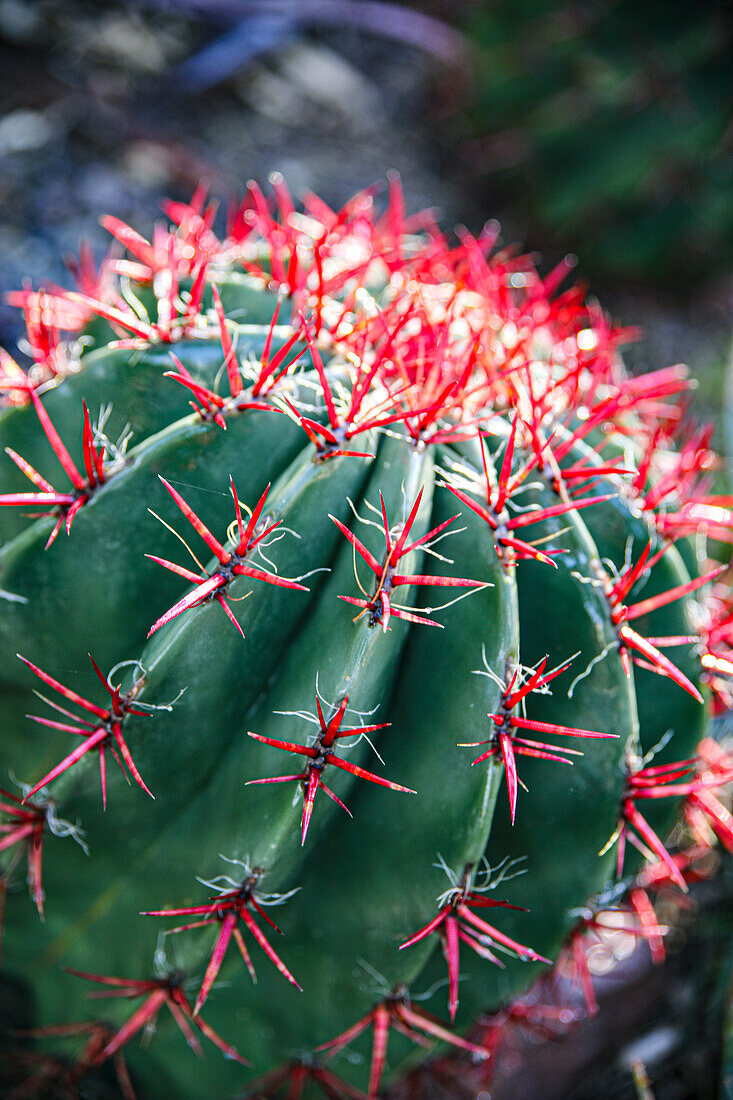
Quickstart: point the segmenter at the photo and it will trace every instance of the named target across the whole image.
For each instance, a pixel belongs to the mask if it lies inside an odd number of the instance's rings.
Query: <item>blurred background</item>
[[[241,195],[247,180],[280,171],[295,194],[312,189],[333,206],[395,169],[402,177],[408,210],[435,206],[446,229],[459,220],[476,233],[488,217],[502,221],[502,239],[537,253],[544,271],[569,252],[578,254],[578,274],[622,325],[641,325],[644,336],[627,354],[632,370],[652,369],[685,360],[701,383],[694,399],[698,414],[720,422],[726,366],[730,358],[733,293],[733,13],[723,0],[318,0],[0,0],[0,344],[12,349],[21,331],[21,316],[4,302],[4,294],[24,284],[71,283],[63,261],[88,239],[100,258],[110,242],[97,220],[112,212],[149,236],[164,196],[186,200],[202,180],[221,201],[219,228],[223,230],[228,203]],[[718,878],[697,901],[713,923],[713,936],[696,925],[666,971],[652,975],[638,952],[630,961],[633,998],[622,974],[611,979],[612,1016],[601,1016],[602,1042],[576,1030],[565,1045],[550,1042],[549,1062],[536,1061],[565,1098],[647,1096],[630,1071],[633,1051],[655,1067],[656,1100],[714,1097],[704,1084],[721,1058],[718,1024],[725,1000],[718,979],[722,951],[729,949],[733,890]],[[531,1096],[526,1084],[495,1096]]]

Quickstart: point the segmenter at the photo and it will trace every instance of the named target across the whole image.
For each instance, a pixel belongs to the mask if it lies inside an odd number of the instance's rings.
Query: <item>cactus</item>
[[[125,1095],[302,1095],[310,1081],[327,1096],[376,1096],[415,1049],[442,1043],[491,1064],[490,1036],[465,1038],[467,1023],[491,1002],[515,995],[558,958],[571,958],[591,1012],[593,992],[577,946],[638,873],[634,930],[661,950],[644,883],[669,881],[686,890],[684,866],[663,844],[682,795],[698,829],[733,835],[715,789],[731,777],[730,763],[696,761],[708,698],[727,705],[730,633],[729,594],[705,542],[730,540],[729,500],[709,496],[710,438],[679,420],[688,381],[680,367],[630,379],[617,351],[626,337],[576,287],[559,293],[568,264],[541,278],[528,258],[496,247],[496,226],[450,244],[427,214],[407,218],[396,178],[380,216],[372,189],[336,211],[309,195],[298,212],[278,176],[271,201],[254,184],[220,239],[205,194],[165,208],[172,223],[149,242],[111,217],[105,223],[130,258],[109,257],[97,273],[85,256],[78,291],[24,289],[12,298],[25,312],[33,363],[26,371],[3,352],[0,426],[8,457],[0,472],[0,668],[5,788],[0,796],[6,971],[32,987],[40,1036],[87,1037],[66,1073],[72,1083],[109,1061]],[[59,1064],[38,1054],[26,1094]]]

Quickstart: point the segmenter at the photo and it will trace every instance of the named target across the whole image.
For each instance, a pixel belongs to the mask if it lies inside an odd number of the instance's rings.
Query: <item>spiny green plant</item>
[[[165,207],[173,226],[157,228],[151,243],[112,217],[104,222],[129,257],[112,251],[98,271],[83,252],[76,291],[24,289],[11,297],[26,313],[28,369],[2,353],[1,579],[0,669],[3,697],[2,887],[6,895],[5,968],[32,988],[40,1038],[83,1037],[84,1045],[64,1071],[71,1090],[91,1069],[113,1062],[124,1094],[304,1096],[311,1083],[329,1096],[378,1096],[389,1072],[437,1041],[491,1068],[492,1029],[465,1037],[465,1025],[490,1003],[511,998],[558,957],[594,1012],[593,985],[583,946],[619,908],[631,932],[663,950],[649,891],[663,881],[685,890],[689,867],[663,840],[682,796],[699,837],[733,842],[730,817],[713,792],[733,775],[727,756],[695,757],[709,699],[728,705],[732,624],[728,588],[706,545],[731,540],[730,500],[709,495],[710,434],[684,422],[685,371],[676,367],[632,379],[617,352],[625,337],[576,286],[559,294],[567,263],[542,279],[527,257],[496,247],[496,225],[450,243],[427,214],[407,218],[396,178],[380,215],[372,188],[335,211],[310,194],[297,209],[278,176],[270,200],[253,184],[220,238],[204,193]],[[64,1063],[17,1046],[5,1050],[20,1096],[39,1092]],[[86,995],[105,999],[103,1015],[89,1010]],[[202,1036],[220,1049],[200,1060]]]

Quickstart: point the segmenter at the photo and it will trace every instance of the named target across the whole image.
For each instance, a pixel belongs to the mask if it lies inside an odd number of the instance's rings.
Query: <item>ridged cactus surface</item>
[[[48,1035],[88,1037],[66,1072],[72,1084],[111,1060],[126,1096],[300,1095],[310,1081],[328,1096],[377,1096],[404,1060],[437,1041],[490,1062],[490,1046],[462,1037],[475,1013],[520,991],[561,953],[590,898],[614,899],[646,859],[684,888],[684,874],[662,844],[683,794],[723,830],[713,793],[729,769],[704,770],[692,759],[705,722],[704,694],[727,702],[730,614],[720,568],[707,559],[707,538],[727,540],[733,522],[727,499],[708,496],[709,436],[681,423],[686,377],[679,367],[630,379],[617,352],[625,337],[576,287],[560,292],[564,266],[542,279],[527,258],[496,247],[494,226],[450,244],[426,214],[407,219],[395,179],[382,216],[369,190],[334,212],[312,195],[297,210],[278,177],[270,201],[254,186],[220,238],[203,194],[165,210],[173,223],[148,241],[112,217],[106,225],[122,247],[96,271],[84,256],[79,291],[19,291],[33,363],[26,372],[2,352],[0,508],[0,675],[3,703],[1,834],[5,904],[4,967],[32,987],[38,1027]]]

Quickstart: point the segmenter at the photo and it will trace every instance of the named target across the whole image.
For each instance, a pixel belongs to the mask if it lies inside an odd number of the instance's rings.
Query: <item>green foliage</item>
[[[728,196],[733,180],[731,149],[730,16],[717,4],[607,2],[582,6],[560,0],[538,0],[518,5],[509,2],[478,6],[467,13],[464,27],[475,49],[474,94],[463,119],[466,156],[494,200],[503,197],[518,218],[555,247],[570,247],[581,256],[585,270],[634,283],[647,279],[678,286],[680,278],[709,277],[729,265],[733,254],[733,221]]]

